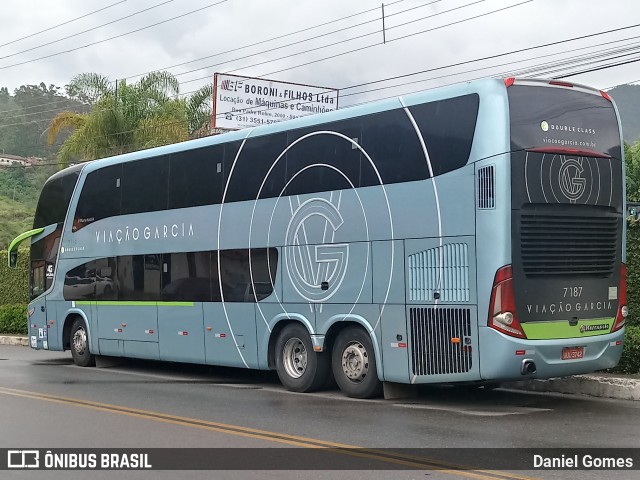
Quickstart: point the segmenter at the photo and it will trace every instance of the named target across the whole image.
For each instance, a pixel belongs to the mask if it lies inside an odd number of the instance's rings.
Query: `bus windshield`
[[[55,267],[63,225],[68,208],[82,165],[76,165],[60,172],[51,177],[46,183],[39,199],[34,219],[33,229],[55,225],[55,229],[44,237],[32,242],[30,252],[30,298],[34,299],[49,289],[53,281],[55,271]]]

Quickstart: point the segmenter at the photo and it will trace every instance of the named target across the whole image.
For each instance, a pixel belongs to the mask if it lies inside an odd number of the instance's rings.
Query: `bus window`
[[[83,186],[76,209],[73,222],[73,231],[77,231],[87,225],[99,220],[110,217],[120,215],[121,203],[122,164],[112,166],[106,167],[88,174]]]
[[[156,301],[160,300],[161,273],[160,269],[161,255],[126,255],[117,258],[117,272],[119,299],[133,301]]]
[[[124,163],[123,168],[122,193],[122,215],[166,210],[168,203],[169,155],[159,157],[152,157],[147,159]]]
[[[351,140],[359,143],[361,134],[360,119],[356,119],[317,126],[311,129],[303,129],[295,130],[289,133],[289,144],[301,139],[287,151],[287,180],[288,184],[285,195],[297,195],[318,192],[352,188],[360,186],[360,150],[353,144]],[[337,132],[347,138],[329,133],[313,133],[320,131]]]
[[[361,186],[379,185],[378,173],[385,184],[421,180],[429,177],[428,166],[424,158],[424,154],[417,135],[405,111],[398,109],[373,115],[365,116],[363,120],[362,146],[375,164],[375,169],[367,159],[363,158],[361,165]]]
[[[471,94],[409,107],[414,117],[423,136],[428,149],[434,177],[459,168],[467,164],[472,145],[479,108],[479,95]]]
[[[192,252],[163,254],[162,259],[162,286],[161,297],[163,301],[176,301],[207,302],[212,301],[212,285],[211,252]]]
[[[252,302],[259,301],[271,295],[276,274],[277,258],[277,249],[271,248],[269,249],[251,249],[251,258],[249,258],[249,250],[244,249],[226,250],[220,251],[220,263],[221,283],[225,302]],[[255,285],[255,295],[252,286],[252,280]]]
[[[220,203],[222,198],[223,161],[225,147],[221,145],[174,153],[171,155],[169,183],[169,209],[184,208],[215,204]]]
[[[285,162],[282,158],[274,167],[268,176],[267,175],[274,162],[286,148],[286,133],[258,137],[249,139],[242,150],[236,163],[235,156],[225,153],[225,163],[224,167],[225,177],[229,179],[225,202],[231,202],[256,199],[261,186],[264,181],[264,186],[260,194],[260,198],[278,197],[283,190],[285,178]]]

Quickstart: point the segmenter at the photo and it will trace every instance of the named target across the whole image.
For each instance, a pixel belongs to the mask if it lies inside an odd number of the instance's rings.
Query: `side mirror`
[[[17,264],[18,256],[18,251],[14,250],[9,253],[9,267],[13,269],[16,268]]]

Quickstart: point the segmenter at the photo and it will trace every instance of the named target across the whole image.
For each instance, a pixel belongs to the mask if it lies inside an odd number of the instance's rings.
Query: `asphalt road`
[[[245,465],[247,470],[227,471],[56,471],[0,471],[0,479],[50,479],[89,478],[94,479],[307,478],[482,479],[621,479],[640,478],[640,471],[523,471],[501,472],[482,467],[476,470],[440,469],[415,469],[422,465],[458,465],[469,459],[469,449],[485,448],[481,455],[505,456],[511,453],[503,448],[623,448],[640,446],[640,402],[502,390],[462,390],[445,387],[422,388],[419,397],[400,401],[347,399],[338,390],[304,395],[283,390],[274,374],[179,364],[129,361],[111,368],[80,368],[73,365],[69,353],[34,351],[26,347],[0,346],[0,448],[93,449],[192,448],[231,449],[221,451]],[[249,470],[263,459],[266,450],[282,459],[283,470]],[[395,453],[384,449],[401,449],[445,449]],[[300,472],[297,467],[308,460],[314,467]],[[317,447],[330,447],[338,450],[319,453]],[[213,462],[221,450],[209,450]],[[341,471],[342,466],[364,470]],[[349,447],[363,447],[353,452]]]

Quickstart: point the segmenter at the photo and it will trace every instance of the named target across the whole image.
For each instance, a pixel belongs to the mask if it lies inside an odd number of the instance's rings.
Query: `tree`
[[[107,77],[94,73],[87,73],[76,76],[67,87],[68,96],[90,104],[92,108],[88,115],[67,111],[59,114],[50,122],[48,133],[48,142],[52,144],[63,130],[69,129],[73,132],[62,145],[58,155],[58,163],[63,167],[73,160],[84,161],[187,140],[202,128],[207,110],[207,101],[212,97],[205,86],[188,99],[179,99],[179,82],[170,72],[152,72],[131,85],[125,81],[111,82]]]
[[[640,202],[640,139],[631,146],[625,143],[626,178],[626,195],[628,201],[636,202]]]

